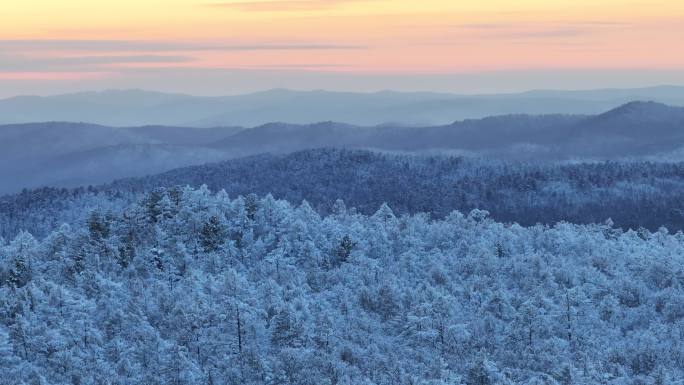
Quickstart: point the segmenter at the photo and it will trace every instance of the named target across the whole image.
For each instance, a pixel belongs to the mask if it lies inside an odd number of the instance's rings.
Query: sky
[[[23,94],[48,94],[110,88],[138,88],[203,95],[226,95],[276,88],[372,91],[388,89],[475,93],[509,92],[543,88],[576,89],[615,87],[639,87],[663,84],[684,85],[684,0],[476,0],[218,0],[25,0],[0,2],[0,96]]]

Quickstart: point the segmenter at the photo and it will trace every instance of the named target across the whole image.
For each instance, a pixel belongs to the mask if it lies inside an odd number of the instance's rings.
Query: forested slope
[[[466,215],[454,212],[437,221],[426,215],[398,216],[384,204],[372,215],[356,214],[337,201],[323,218],[306,203],[296,204],[251,195],[230,198],[224,191],[213,195],[205,188],[171,188],[148,193],[132,204],[90,213],[86,224],[60,227],[40,241],[25,232],[0,245],[0,363],[3,384],[463,384],[676,384],[684,375],[684,239],[681,233],[621,231],[606,225],[521,226],[498,223],[477,209]]]
[[[603,223],[610,217],[617,227],[637,229],[643,227],[654,231],[663,225],[673,232],[684,229],[684,163],[616,162],[557,164],[484,160],[444,156],[386,154],[359,150],[320,149],[304,151],[281,156],[265,155],[181,169],[150,177],[121,180],[108,185],[75,189],[39,189],[0,198],[0,236],[12,237],[22,229],[41,236],[63,222],[82,223],[92,209],[99,208],[104,212],[135,200],[140,192],[148,192],[160,187],[207,185],[213,191],[224,189],[231,195],[255,193],[260,196],[269,194],[296,204],[306,199],[318,213],[327,214],[337,198],[364,214],[371,214],[385,201],[399,214],[425,212],[436,218],[444,217],[454,210],[469,211],[476,208],[489,210],[495,220],[531,225],[538,223],[551,224],[561,221],[577,223]]]

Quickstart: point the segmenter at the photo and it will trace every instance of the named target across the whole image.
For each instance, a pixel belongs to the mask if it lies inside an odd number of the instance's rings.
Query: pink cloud
[[[39,80],[50,81],[52,80],[56,81],[65,80],[90,80],[107,78],[113,74],[106,72],[0,72],[0,80],[7,81],[16,81]]]

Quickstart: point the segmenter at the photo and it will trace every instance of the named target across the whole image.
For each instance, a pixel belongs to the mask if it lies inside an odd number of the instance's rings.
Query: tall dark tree
[[[213,252],[218,250],[225,240],[226,232],[224,225],[217,215],[212,215],[209,219],[203,226],[200,233],[200,241],[204,251],[207,252]]]

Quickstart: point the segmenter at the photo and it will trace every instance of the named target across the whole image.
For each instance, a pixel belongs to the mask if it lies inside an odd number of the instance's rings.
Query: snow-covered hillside
[[[54,384],[462,384],[676,384],[684,375],[684,239],[681,233],[620,231],[607,225],[520,226],[499,224],[477,209],[466,214],[456,212],[437,222],[424,214],[398,217],[384,204],[371,216],[356,214],[338,200],[331,215],[322,218],[305,202],[298,204],[250,195],[231,198],[223,192],[187,188],[159,190],[141,197],[137,203],[111,212],[93,211],[86,224],[60,227],[40,242],[26,232],[0,244],[0,364],[3,384],[45,383]]]

